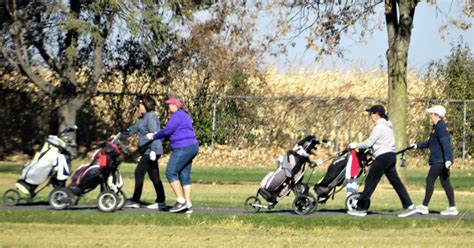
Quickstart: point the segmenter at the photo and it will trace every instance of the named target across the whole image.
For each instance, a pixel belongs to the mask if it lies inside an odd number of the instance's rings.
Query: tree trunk
[[[389,47],[386,55],[387,59],[388,79],[388,114],[393,124],[396,142],[396,149],[400,150],[408,145],[407,131],[407,111],[408,107],[407,86],[407,61],[414,15],[417,1],[390,0],[386,0],[385,5],[385,10]],[[397,5],[399,9],[399,16],[397,13]]]
[[[77,115],[80,109],[86,101],[81,97],[77,96],[74,98],[70,99],[60,106],[58,110],[58,133],[66,128],[71,126],[76,125]],[[67,149],[75,158],[77,155],[77,147],[71,147]],[[76,133],[71,133],[72,140],[76,141]]]

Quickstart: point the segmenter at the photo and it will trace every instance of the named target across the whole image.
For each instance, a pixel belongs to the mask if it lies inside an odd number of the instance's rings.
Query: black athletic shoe
[[[169,212],[176,213],[176,212],[180,212],[187,209],[187,205],[185,201],[185,203],[181,203],[177,202],[176,203],[173,208],[170,209]]]

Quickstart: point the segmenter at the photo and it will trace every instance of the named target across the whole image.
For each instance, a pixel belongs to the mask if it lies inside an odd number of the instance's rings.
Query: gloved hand
[[[451,161],[446,161],[445,164],[446,169],[449,169],[451,167],[452,163]]]
[[[149,140],[153,140],[154,133],[150,133],[146,134],[146,136]]]
[[[417,149],[417,144],[410,144],[410,148],[415,149]]]
[[[352,142],[354,143],[350,143],[348,147],[348,148],[352,150],[358,147],[356,146],[359,144]]]
[[[121,131],[122,134],[126,136],[130,136],[131,130],[127,128],[126,130]]]
[[[153,151],[151,151],[149,155],[149,157],[151,161],[155,161],[156,159],[156,153]]]

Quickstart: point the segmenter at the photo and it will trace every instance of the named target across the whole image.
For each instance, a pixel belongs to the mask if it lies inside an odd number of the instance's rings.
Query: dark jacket
[[[160,121],[158,117],[155,112],[151,111],[143,114],[140,118],[137,123],[128,129],[129,133],[127,134],[130,135],[137,133],[139,134],[139,141],[138,145],[141,147],[150,141],[146,136],[147,133],[152,133],[159,132],[161,128],[160,127]],[[162,142],[159,140],[155,140],[148,146],[150,147],[146,149],[141,153],[149,155],[150,151],[154,151],[158,155],[163,154]]]
[[[429,148],[430,150],[429,164],[441,163],[443,164],[447,161],[453,162],[453,154],[451,144],[451,140],[450,135],[447,129],[446,123],[442,120],[439,120],[437,124],[433,125],[433,129],[428,140],[417,145],[418,148],[421,149]]]

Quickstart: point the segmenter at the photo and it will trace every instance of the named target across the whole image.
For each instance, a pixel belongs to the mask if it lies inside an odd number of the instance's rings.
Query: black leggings
[[[148,170],[148,175],[152,182],[156,193],[156,202],[165,202],[165,195],[163,185],[161,180],[159,176],[159,172],[158,161],[159,157],[157,154],[157,160],[153,161],[149,159],[149,155],[144,154],[138,163],[134,173],[135,179],[135,187],[132,199],[131,200],[135,202],[139,203],[142,193],[145,174]]]
[[[412,203],[411,199],[396,170],[396,157],[395,153],[391,152],[389,153],[385,153],[376,157],[374,162],[370,168],[365,181],[365,186],[363,191],[357,203],[357,209],[364,210],[368,210],[368,203],[372,194],[373,194],[382,176],[385,174],[386,176],[398,195],[402,203],[404,209],[408,208]]]
[[[444,164],[430,164],[430,169],[426,178],[426,187],[425,196],[423,202],[423,206],[428,206],[434,189],[434,185],[437,178],[439,175],[441,184],[444,189],[449,202],[449,207],[454,207],[455,205],[454,191],[451,185],[450,180],[450,171],[445,168]]]

